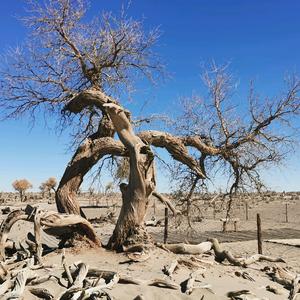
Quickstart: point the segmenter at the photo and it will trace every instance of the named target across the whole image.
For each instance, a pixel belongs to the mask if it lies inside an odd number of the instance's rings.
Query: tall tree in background
[[[79,145],[65,171],[56,191],[56,204],[59,212],[80,214],[80,208],[75,197],[86,173],[100,160],[108,155],[129,157],[129,173],[128,182],[120,184],[123,202],[120,214],[114,231],[109,243],[109,248],[120,249],[126,243],[145,242],[148,237],[143,225],[150,195],[157,196],[154,157],[151,146],[165,148],[175,160],[184,166],[183,174],[188,173],[194,184],[212,177],[213,172],[219,167],[223,170],[229,170],[227,174],[231,183],[229,193],[241,187],[258,185],[260,167],[280,161],[284,158],[284,147],[288,136],[286,132],[270,131],[281,123],[285,124],[299,113],[299,80],[295,77],[291,78],[284,93],[272,101],[267,100],[259,103],[252,89],[249,96],[250,110],[247,119],[232,119],[233,108],[231,104],[226,104],[230,98],[232,87],[230,77],[224,68],[213,67],[204,74],[204,79],[209,91],[209,99],[194,98],[189,104],[179,107],[185,112],[179,127],[174,132],[150,131],[135,132],[130,112],[123,108],[116,96],[126,98],[126,92],[132,88],[136,76],[142,74],[152,81],[154,75],[160,73],[162,67],[152,50],[159,35],[156,30],[147,33],[143,31],[141,23],[126,17],[123,12],[118,18],[109,13],[105,13],[88,23],[84,23],[86,3],[82,0],[49,0],[45,6],[35,3],[31,8],[31,16],[24,19],[33,32],[23,52],[19,48],[6,58],[7,66],[1,70],[1,104],[10,117],[16,117],[28,111],[33,116],[40,110],[55,114],[61,119],[60,111],[68,118],[69,124],[76,129],[75,141]]]

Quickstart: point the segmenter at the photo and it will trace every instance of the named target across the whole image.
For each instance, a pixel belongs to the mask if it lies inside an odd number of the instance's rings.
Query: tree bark
[[[105,105],[114,125],[120,139],[129,152],[129,162],[130,168],[129,183],[120,185],[123,203],[116,226],[108,244],[109,249],[122,250],[123,245],[139,243],[148,243],[149,237],[144,227],[144,221],[149,201],[149,197],[155,188],[154,156],[149,146],[144,143],[133,131],[131,124],[123,109],[118,105],[109,103]]]
[[[77,214],[81,214],[84,218],[84,214],[80,209],[79,205],[75,198],[85,175],[103,156],[109,154],[124,155],[125,149],[122,144],[116,141],[112,138],[114,131],[113,125],[107,115],[104,115],[100,123],[98,131],[90,136],[80,145],[66,169],[56,191],[56,203],[58,212],[62,213]]]
[[[114,129],[118,134],[120,141],[110,139],[114,147],[109,148],[102,138],[89,137],[79,148],[68,166],[57,190],[56,195],[57,208],[61,212],[79,214],[80,210],[79,206],[76,202],[75,195],[85,175],[100,158],[107,154],[124,155],[129,156],[130,162],[130,168],[129,183],[120,185],[123,202],[118,221],[112,236],[109,241],[108,246],[109,248],[121,250],[123,245],[129,244],[137,242],[139,243],[148,241],[148,236],[144,228],[144,219],[149,201],[149,197],[155,188],[154,156],[149,145],[152,144],[157,147],[165,147],[172,157],[190,167],[199,178],[205,178],[205,173],[194,158],[190,156],[187,147],[190,142],[163,132],[153,131],[148,131],[136,135],[133,131],[130,120],[130,114],[117,104],[118,102],[100,91],[91,89],[80,93],[71,100],[63,110],[72,113],[77,113],[89,106],[94,105],[109,117]],[[111,137],[114,135],[105,135],[105,137]]]

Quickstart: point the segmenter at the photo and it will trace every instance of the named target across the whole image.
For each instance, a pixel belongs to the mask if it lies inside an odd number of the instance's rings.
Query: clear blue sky
[[[236,100],[242,103],[249,80],[254,79],[258,90],[265,94],[274,95],[280,91],[284,74],[290,71],[299,72],[300,62],[300,1],[278,0],[274,1],[254,0],[249,1],[235,0],[133,0],[128,14],[139,19],[145,17],[144,25],[147,29],[159,25],[163,33],[159,43],[158,50],[173,77],[165,83],[138,94],[134,98],[142,97],[152,99],[151,112],[167,112],[169,107],[181,96],[186,96],[199,89],[200,83],[200,65],[204,62],[213,59],[220,63],[232,61],[231,67],[236,77],[240,79],[240,93]],[[0,122],[0,191],[11,191],[11,182],[17,178],[27,177],[37,189],[41,181],[53,176],[60,178],[73,153],[67,151],[68,135],[59,136],[53,131],[45,128],[42,120],[31,129],[26,118],[19,120]],[[0,54],[9,47],[21,44],[27,32],[15,16],[25,14],[25,5],[23,0],[0,1]],[[265,179],[271,188],[279,190],[300,190],[300,165],[299,161],[300,155],[296,154],[287,163],[287,167],[279,171],[272,169],[265,173]],[[92,0],[89,12],[91,16],[102,10],[118,11],[122,2],[118,0],[103,1]],[[165,189],[167,181],[161,181],[159,189]],[[138,108],[138,102],[132,102],[131,106]]]

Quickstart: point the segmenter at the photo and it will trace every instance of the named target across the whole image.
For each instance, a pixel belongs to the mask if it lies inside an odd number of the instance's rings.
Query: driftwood
[[[68,280],[69,286],[72,286],[74,281],[73,280],[72,275],[71,275],[69,267],[66,262],[65,251],[65,249],[63,249],[62,258],[62,265],[66,274]]]
[[[5,300],[22,298],[22,295],[24,291],[27,279],[29,274],[29,270],[27,269],[23,269],[25,270],[20,271],[16,277],[14,284],[14,287],[11,292],[8,293],[1,298],[1,299]]]
[[[7,246],[11,248],[15,247],[15,243],[7,242],[8,236],[10,230],[15,223],[20,220],[25,220],[34,223],[35,243],[35,255],[37,263],[41,264],[42,248],[42,238],[41,236],[42,230],[52,235],[62,238],[65,230],[69,230],[71,232],[77,232],[81,235],[85,236],[96,246],[100,246],[101,244],[91,224],[85,219],[78,215],[74,215],[60,214],[56,212],[51,212],[45,211],[28,206],[25,211],[21,210],[17,210],[10,213],[2,223],[0,229],[0,253],[2,260],[8,262],[6,259],[5,248]],[[32,242],[28,240],[20,243],[20,247],[27,257],[32,254],[27,250],[27,246],[32,247]],[[16,261],[14,257],[12,261]]]
[[[43,211],[39,209],[37,209],[34,218],[34,232],[36,247],[36,260],[39,264],[43,263],[41,262],[42,254],[42,243],[41,230],[42,232],[41,223],[41,217],[43,213]]]
[[[240,297],[241,295],[250,294],[250,291],[248,290],[240,290],[238,291],[232,291],[227,293],[227,297],[231,298],[232,299],[241,299],[237,297]]]
[[[300,291],[300,274],[297,274],[293,280],[292,284],[292,288],[291,288],[289,296],[289,300],[294,300],[297,296],[297,295]]]
[[[189,295],[191,294],[194,288],[194,283],[195,285],[196,278],[198,275],[202,275],[206,270],[207,269],[202,269],[198,270],[194,272],[190,273],[188,280],[187,279],[185,293]]]
[[[157,246],[167,251],[172,252],[176,254],[185,254],[196,255],[205,253],[211,250],[212,244],[212,243],[208,241],[209,242],[205,242],[195,245],[182,243],[174,244],[166,244],[156,243]]]
[[[278,266],[275,267],[274,266],[272,272],[269,272],[268,274],[273,280],[274,281],[280,284],[289,289],[292,287],[293,281],[295,277],[296,276],[292,273]]]
[[[286,262],[281,258],[275,258],[259,254],[256,254],[248,258],[238,258],[233,255],[230,251],[224,250],[221,247],[217,239],[213,238],[209,240],[212,242],[212,249],[214,250],[215,256],[215,260],[220,263],[221,263],[226,260],[232,265],[246,267],[256,262],[260,261],[281,262]]]
[[[238,277],[241,277],[250,281],[255,281],[254,279],[249,273],[245,272],[236,271],[234,274]]]
[[[119,278],[118,283],[129,284],[142,285],[155,286],[165,288],[174,289],[176,290],[180,288],[178,284],[173,283],[167,280],[163,279],[155,278],[157,279],[144,280],[133,278],[125,274],[119,274],[121,273],[118,274]],[[100,275],[106,281],[112,280],[110,279],[117,274],[116,272],[112,271],[104,270],[96,268],[90,268],[88,271],[87,276],[90,277],[97,277],[97,279]],[[74,274],[76,267],[74,268],[72,265],[71,270],[71,274]]]
[[[54,299],[54,296],[45,288],[37,288],[33,287],[35,288],[29,288],[29,291],[34,295],[39,298],[41,298],[45,300],[50,300]]]
[[[266,285],[266,290],[273,293],[277,295],[281,295],[284,294],[284,289],[280,288],[279,288],[275,286],[268,285],[267,287]]]
[[[198,261],[194,258],[196,257],[190,257],[189,259],[181,258],[178,259],[178,264],[183,265],[184,265],[190,269],[199,268],[204,268],[202,264]]]
[[[28,215],[25,214],[24,211],[18,210],[9,214],[6,219],[2,221],[0,228],[0,254],[2,259],[5,260],[6,256],[5,255],[5,249],[6,241],[8,237],[9,232],[11,228],[17,221],[22,220],[26,220],[28,219]]]
[[[150,254],[146,252],[142,251],[143,252],[129,252],[128,251],[127,256],[129,259],[128,263],[129,262],[143,262],[149,259],[150,258]]]
[[[163,269],[164,274],[165,274],[171,277],[173,273],[176,269],[177,267],[178,269],[178,262],[179,261],[175,260],[171,262],[170,266],[164,266]]]

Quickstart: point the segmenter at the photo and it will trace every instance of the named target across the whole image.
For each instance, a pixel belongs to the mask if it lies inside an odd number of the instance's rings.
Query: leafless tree
[[[229,197],[227,214],[228,218],[232,202],[232,194],[240,191],[244,192],[255,189],[259,191],[265,186],[261,176],[261,171],[267,167],[282,163],[294,149],[298,134],[295,122],[299,116],[300,100],[299,96],[300,82],[296,75],[285,77],[285,87],[281,94],[273,98],[260,98],[255,91],[253,82],[251,82],[248,97],[244,102],[249,105],[238,105],[233,99],[236,94],[237,84],[228,70],[229,65],[219,66],[213,63],[202,73],[202,80],[208,92],[207,97],[194,96],[182,101],[183,114],[175,123],[175,131],[187,137],[198,136],[209,146],[209,151],[201,151],[201,155],[195,153],[195,158],[201,165],[209,182],[215,182],[218,177],[227,178],[227,187],[224,194]],[[197,185],[201,186],[205,182],[194,175],[183,165],[178,165],[172,177],[179,178],[188,190],[184,195],[189,195]]]
[[[15,180],[12,184],[13,188],[17,191],[19,192],[21,202],[24,201],[26,189],[27,190],[31,188],[32,188],[32,184],[26,179],[22,179],[18,180]]]
[[[287,139],[287,135],[272,134],[270,130],[274,123],[281,121],[285,123],[299,112],[299,82],[297,78],[290,79],[286,94],[272,102],[264,101],[262,106],[255,106],[256,97],[253,92],[250,97],[250,118],[244,122],[229,119],[232,109],[223,105],[230,94],[230,79],[224,69],[215,68],[203,76],[213,103],[199,102],[198,98],[194,99],[194,111],[185,127],[173,134],[161,131],[148,131],[135,132],[130,112],[124,109],[115,95],[124,96],[124,87],[130,88],[136,74],[142,74],[151,79],[155,71],[160,71],[161,67],[151,49],[158,37],[157,30],[145,35],[140,23],[127,18],[124,14],[117,18],[107,13],[87,24],[82,21],[86,8],[84,0],[49,0],[45,7],[35,2],[30,16],[26,21],[34,33],[23,54],[20,49],[7,59],[7,68],[1,70],[1,104],[12,118],[27,111],[32,114],[41,109],[54,112],[63,110],[64,115],[73,117],[71,125],[77,128],[77,140],[82,140],[67,167],[56,191],[56,203],[59,212],[82,214],[75,198],[85,175],[96,163],[108,156],[128,157],[129,163],[128,182],[119,184],[123,202],[117,224],[108,244],[110,248],[121,249],[125,243],[147,242],[147,234],[143,226],[150,195],[157,195],[154,156],[151,146],[165,148],[174,159],[187,167],[194,180],[201,181],[210,178],[217,167],[229,171],[229,178],[233,176],[231,190],[258,182],[258,168],[268,163],[273,163],[283,158],[281,147]],[[205,126],[201,126],[206,119]]]

